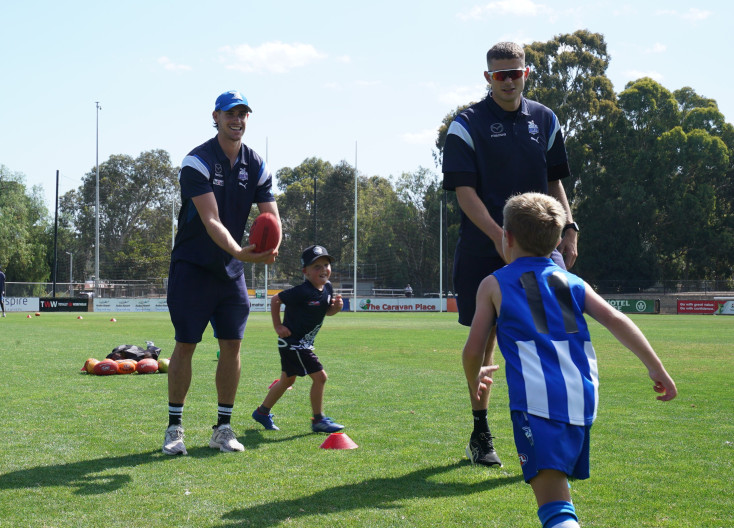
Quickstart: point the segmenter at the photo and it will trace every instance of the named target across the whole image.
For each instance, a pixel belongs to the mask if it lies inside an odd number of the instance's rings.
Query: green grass
[[[504,468],[473,468],[463,456],[471,419],[459,355],[468,331],[457,324],[455,314],[342,314],[327,319],[315,345],[329,375],[325,409],[360,447],[354,450],[320,450],[324,436],[309,432],[309,379],[300,379],[273,410],[281,431],[266,431],[248,417],[280,370],[269,313],[252,314],[242,352],[242,376],[232,424],[247,451],[226,455],[206,447],[217,410],[213,383],[217,346],[209,330],[194,356],[194,377],[184,415],[188,457],[166,457],[159,452],[167,419],[166,375],[96,377],[78,373],[87,357],[104,358],[116,345],[155,341],[167,358],[174,344],[167,314],[83,314],[48,313],[29,319],[19,312],[0,320],[0,527],[298,527],[302,526],[377,527],[537,527],[536,507],[530,487],[524,484],[514,450],[503,372],[497,373],[489,418]],[[573,483],[572,495],[583,527],[721,528],[734,526],[734,382],[734,316],[635,316],[680,388],[679,398],[665,404],[657,401],[644,367],[596,323],[590,324],[602,376],[599,416],[592,432],[592,478]]]

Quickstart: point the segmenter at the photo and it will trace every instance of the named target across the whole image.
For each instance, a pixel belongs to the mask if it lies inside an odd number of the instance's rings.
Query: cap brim
[[[315,262],[317,260],[322,257],[324,257],[328,258],[330,263],[334,261],[333,257],[327,254],[322,254],[316,256],[308,262],[304,264],[304,267],[308,266]]]
[[[237,102],[238,103],[233,103],[229,105],[222,106],[222,107],[218,109],[221,111],[227,111],[238,106],[244,106],[247,110],[248,113],[252,113],[252,109],[246,104]]]

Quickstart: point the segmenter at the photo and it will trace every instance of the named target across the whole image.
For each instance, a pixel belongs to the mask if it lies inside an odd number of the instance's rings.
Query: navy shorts
[[[575,479],[589,479],[589,446],[591,425],[585,426],[573,425],[532,415],[519,411],[511,411],[515,443],[522,468],[524,478],[527,483],[537,475],[540,470],[549,469],[560,471]]]
[[[458,247],[455,255],[453,275],[454,289],[457,295],[457,306],[459,314],[459,324],[466,326],[471,326],[476,308],[476,295],[481,281],[488,276],[505,265],[504,260],[497,255],[489,257],[480,257],[459,252]],[[558,251],[554,250],[551,257],[554,262],[562,268],[566,269],[562,256]]]
[[[178,261],[170,264],[167,301],[171,320],[175,330],[175,340],[184,343],[199,343],[207,326],[211,322],[215,337],[219,339],[232,340],[242,340],[250,310],[250,304],[244,274],[235,280],[222,280],[205,269],[184,261]]]
[[[297,376],[301,377],[324,370],[323,366],[320,362],[319,359],[312,349],[297,348],[293,349],[281,339],[279,340],[279,350],[281,361],[281,369],[288,377]],[[286,346],[280,346],[282,344]]]

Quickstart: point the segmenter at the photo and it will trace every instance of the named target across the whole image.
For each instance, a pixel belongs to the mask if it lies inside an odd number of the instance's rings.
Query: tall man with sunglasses
[[[456,193],[461,212],[460,234],[455,253],[453,277],[460,324],[470,327],[474,315],[477,289],[482,280],[505,264],[502,248],[503,207],[508,197],[525,192],[544,192],[556,198],[566,210],[567,220],[561,243],[551,257],[563,268],[570,268],[576,260],[578,226],[574,221],[561,179],[570,176],[564,141],[558,119],[552,111],[540,103],[524,98],[522,94],[529,71],[525,64],[525,52],[519,44],[501,41],[487,52],[488,71],[483,74],[489,85],[489,96],[460,113],[449,126],[443,153],[443,187]],[[502,466],[495,449],[487,418],[489,395],[488,389],[479,401],[471,400],[474,428],[465,452],[473,464]],[[493,328],[485,351],[483,365],[492,365],[496,339]]]

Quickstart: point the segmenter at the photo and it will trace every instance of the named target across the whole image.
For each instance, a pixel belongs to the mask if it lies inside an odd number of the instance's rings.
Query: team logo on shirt
[[[524,466],[528,461],[528,459],[527,455],[523,453],[519,453],[518,455],[521,465],[522,466]]]
[[[491,137],[501,137],[506,136],[503,125],[500,123],[494,123],[490,126],[490,130],[492,134]]]
[[[539,128],[532,120],[528,122],[528,132],[532,135],[537,135],[539,132]]]
[[[247,171],[245,167],[242,167],[239,172],[237,177],[238,181],[238,185],[243,187],[245,190],[247,187],[248,179],[248,175]]]
[[[219,164],[215,164],[215,176],[222,177],[223,177],[223,173],[222,166]]]
[[[320,301],[316,300],[312,301],[309,301],[308,304],[310,306],[320,306]]]
[[[224,186],[224,181],[221,179],[213,179],[212,184],[216,186]]]

